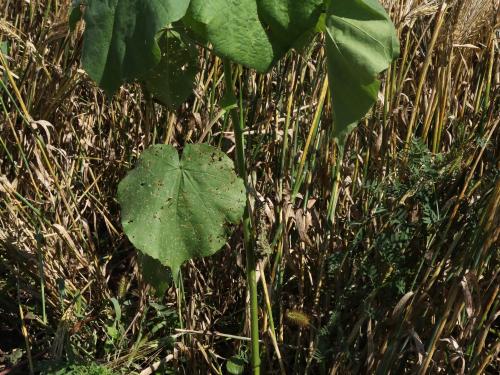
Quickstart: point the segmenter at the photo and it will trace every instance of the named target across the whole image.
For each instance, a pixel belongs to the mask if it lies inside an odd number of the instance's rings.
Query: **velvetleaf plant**
[[[83,17],[85,28],[81,64],[92,79],[110,96],[123,84],[138,81],[160,102],[170,108],[175,108],[184,101],[191,91],[196,73],[198,45],[209,46],[215,54],[223,59],[227,96],[234,99],[231,64],[236,63],[265,74],[292,48],[298,49],[311,40],[315,33],[324,32],[333,122],[332,132],[339,149],[336,172],[339,167],[346,137],[376,102],[380,84],[378,77],[399,54],[399,44],[394,26],[379,0],[74,0],[70,23]],[[211,255],[222,247],[227,238],[229,225],[243,220],[251,310],[252,360],[253,373],[259,373],[260,368],[255,259],[245,188],[246,175],[243,125],[233,110],[238,178],[227,155],[209,145],[187,145],[180,158],[172,146],[156,145],[143,152],[136,168],[119,184],[118,199],[122,208],[122,224],[126,234],[137,249],[159,262],[144,262],[150,266],[158,264],[170,267],[175,275],[184,261],[196,257]]]
[[[118,186],[118,198],[122,206],[122,226],[133,244],[148,255],[171,267],[173,275],[178,275],[179,268],[186,260],[197,257],[212,255],[226,243],[227,229],[223,223],[238,223],[242,216],[245,204],[244,183],[235,174],[232,161],[222,151],[205,144],[187,144],[180,159],[176,149],[168,145],[155,145],[144,151],[137,165]]]

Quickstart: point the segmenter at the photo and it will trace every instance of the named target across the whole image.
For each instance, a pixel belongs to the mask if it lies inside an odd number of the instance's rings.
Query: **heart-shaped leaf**
[[[397,35],[389,16],[377,0],[332,0],[327,11],[326,26],[326,41],[330,89],[332,93],[332,98],[334,125],[334,135],[342,146],[348,133],[356,126],[358,121],[366,114],[376,101],[380,83],[377,78],[378,74],[388,68],[391,63],[399,54],[399,45]]]
[[[84,19],[86,24],[83,43],[82,62],[84,68],[90,76],[94,80],[111,96],[123,83],[142,77],[160,61],[161,54],[155,38],[160,29],[183,17],[189,5],[189,0],[78,0],[74,6],[85,5]]]
[[[135,247],[165,265],[171,267],[174,279],[177,280],[178,271],[182,263],[189,259],[211,255],[218,251],[226,242],[228,234],[228,223],[237,224],[242,217],[245,205],[245,191],[243,181],[235,175],[232,161],[221,151],[206,144],[186,145],[180,160],[176,149],[168,145],[155,145],[146,150],[140,157],[137,165],[120,183],[118,189],[118,197],[122,210],[122,225],[126,234]]]

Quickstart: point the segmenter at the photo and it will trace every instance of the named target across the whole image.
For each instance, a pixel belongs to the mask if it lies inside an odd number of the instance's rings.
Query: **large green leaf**
[[[326,41],[329,79],[332,98],[334,125],[334,135],[340,144],[343,144],[347,135],[357,124],[360,119],[366,114],[376,101],[380,83],[377,78],[378,74],[388,68],[391,63],[399,54],[399,44],[394,26],[385,10],[377,0],[332,0],[327,11],[326,26]]]
[[[278,58],[284,53],[278,45],[273,45],[267,34],[264,26],[259,19],[256,0],[191,0],[190,6],[184,22],[205,42],[209,42],[216,53],[233,61],[255,69],[261,72],[266,72]]]
[[[140,157],[137,165],[120,183],[118,189],[118,197],[122,210],[122,223],[125,233],[136,248],[171,268],[176,281],[180,265],[188,259],[212,255],[222,247],[227,239],[229,223],[236,223],[241,219],[245,205],[245,191],[243,181],[236,176],[231,159],[218,149],[204,144],[186,145],[180,160],[176,149],[168,145],[155,145],[146,150]]]
[[[150,72],[145,80],[145,84],[148,90],[163,104],[171,109],[176,109],[179,105],[183,103],[192,91],[194,81],[198,68],[198,49],[185,38],[181,37],[179,33],[172,31],[166,31],[161,36],[158,43],[162,52],[162,58],[158,65]]]
[[[314,29],[322,10],[322,0],[230,0],[191,0],[191,4],[184,21],[194,33],[206,43],[210,43],[216,53],[233,61],[261,72],[266,72],[278,60],[307,32]]]
[[[86,26],[83,45],[82,60],[83,67],[94,80],[111,96],[123,83],[142,77],[160,61],[161,53],[155,39],[158,30],[183,17],[189,5],[189,0],[88,0],[76,2],[76,6],[81,3],[86,4],[84,16]]]

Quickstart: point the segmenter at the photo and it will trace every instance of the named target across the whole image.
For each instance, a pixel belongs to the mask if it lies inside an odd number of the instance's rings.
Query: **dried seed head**
[[[310,325],[310,317],[306,314],[303,312],[296,310],[288,310],[286,314],[286,318],[292,323],[303,328],[311,326]]]

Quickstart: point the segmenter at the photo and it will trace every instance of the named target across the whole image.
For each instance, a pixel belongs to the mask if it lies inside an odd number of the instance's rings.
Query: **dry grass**
[[[280,365],[289,374],[422,373],[497,373],[500,342],[494,323],[498,316],[500,204],[499,154],[500,84],[498,0],[454,0],[443,10],[441,1],[385,0],[401,35],[402,55],[387,74],[378,105],[349,139],[341,175],[339,206],[332,226],[326,212],[334,180],[335,147],[330,135],[330,107],[326,104],[308,152],[304,148],[318,104],[325,75],[321,40],[302,57],[292,53],[267,76],[244,71],[241,79],[248,111],[249,143],[248,161],[256,190],[266,200],[263,217],[274,253],[260,263],[261,325],[266,373],[280,373]],[[161,298],[154,297],[138,271],[135,252],[121,230],[115,194],[118,183],[148,143],[168,142],[178,146],[203,139],[233,154],[233,140],[229,120],[219,114],[222,95],[221,62],[205,51],[193,97],[176,112],[168,112],[144,97],[137,86],[129,85],[108,101],[79,68],[81,30],[70,34],[66,21],[70,1],[33,1],[1,0],[0,41],[9,48],[0,61],[0,309],[0,372],[14,368],[23,373],[47,360],[79,359],[102,362],[118,372],[147,374],[149,364],[170,366],[180,373],[218,373],[227,358],[246,349],[245,290],[241,233],[237,232],[218,256],[189,263],[183,268],[184,292],[180,299],[184,330],[174,330],[175,321],[164,311],[176,312],[179,299],[173,287]],[[272,309],[278,345],[273,345],[267,299]],[[297,195],[292,193],[300,174],[302,157],[304,178]],[[17,363],[10,354],[23,352]],[[115,301],[122,311],[118,322]],[[174,333],[176,343],[165,340]]]

